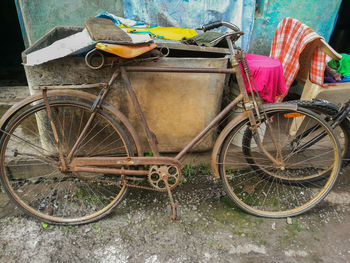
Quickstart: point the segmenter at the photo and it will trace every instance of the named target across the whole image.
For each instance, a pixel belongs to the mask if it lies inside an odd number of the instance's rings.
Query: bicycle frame
[[[93,104],[92,109],[93,111],[85,127],[65,160],[61,160],[62,168],[65,171],[65,163],[69,163],[68,171],[73,172],[88,172],[121,174],[139,176],[143,176],[147,175],[148,171],[132,170],[125,170],[123,166],[156,165],[174,165],[180,168],[184,167],[179,160],[197,143],[206,135],[208,131],[224,118],[239,102],[243,101],[246,113],[242,113],[241,116],[249,117],[250,123],[254,129],[257,125],[257,121],[252,110],[258,110],[253,96],[253,103],[250,99],[244,85],[240,67],[236,57],[231,56],[231,62],[232,68],[211,68],[159,67],[127,66],[118,68],[113,74],[108,84],[100,93]],[[149,128],[134,90],[131,85],[127,72],[157,72],[180,73],[205,73],[228,74],[235,74],[240,92],[240,94],[230,103],[195,137],[173,158],[160,157],[156,141],[156,137]],[[101,158],[97,157],[73,158],[74,153],[80,143],[96,113],[96,109],[100,107],[107,95],[113,83],[120,73],[125,83],[130,97],[140,120],[145,131],[147,140],[155,157],[126,157],[128,158],[115,157]],[[269,159],[270,159],[277,165],[281,164],[264,149],[259,138],[256,138],[257,143]],[[121,167],[121,169],[105,168],[106,165],[111,165]],[[92,165],[96,166],[100,166],[103,168],[96,168],[86,167]],[[244,56],[243,51],[237,51],[239,56]],[[44,99],[46,94],[44,89]],[[215,172],[215,177],[219,176]],[[244,119],[238,116],[238,119]]]

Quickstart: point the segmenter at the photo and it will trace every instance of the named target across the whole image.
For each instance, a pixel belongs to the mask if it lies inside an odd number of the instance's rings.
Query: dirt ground
[[[224,193],[221,182],[213,180],[209,175],[186,176],[187,182],[180,186],[173,193],[181,208],[181,220],[172,222],[167,216],[166,209],[168,202],[167,195],[139,190],[132,190],[120,206],[116,208],[112,214],[96,223],[75,227],[46,225],[22,214],[11,204],[7,204],[8,198],[0,192],[0,262],[143,262],[147,263],[166,262],[316,262],[350,262],[350,167],[342,171],[336,186],[324,201],[308,213],[292,218],[292,222],[285,219],[265,219],[249,215],[236,208]]]

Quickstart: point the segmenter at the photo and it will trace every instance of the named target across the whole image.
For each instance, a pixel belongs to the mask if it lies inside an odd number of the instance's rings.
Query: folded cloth
[[[349,77],[350,75],[350,55],[342,53],[342,58],[339,62],[339,68],[336,70],[345,77]]]
[[[342,82],[342,78],[343,76],[339,73],[337,72],[332,68],[327,65],[326,64],[325,73],[325,78],[324,76],[325,82],[332,83],[338,82]]]
[[[339,67],[339,60],[332,59],[326,64],[332,69],[337,70]]]
[[[97,17],[110,19],[118,26],[126,29],[128,33],[141,34],[148,34],[152,36],[157,38],[164,39],[174,40],[178,41],[184,38],[191,38],[197,35],[197,33],[195,29],[182,28],[178,27],[163,27],[155,25],[148,25],[144,23],[137,21],[129,19],[122,18],[114,15],[107,12],[101,12]]]
[[[278,24],[272,43],[270,57],[278,59],[282,62],[284,76],[287,92],[296,76],[300,66],[299,63],[299,57],[306,45],[316,39],[321,39],[322,37],[316,33],[309,27],[294,18],[286,17]],[[310,75],[310,81],[322,86],[324,77],[324,72],[326,64],[325,59],[327,55],[318,48],[316,48],[313,55],[311,64]],[[286,92],[285,94],[279,97],[277,101],[282,101],[287,94]]]
[[[341,80],[344,82],[350,82],[350,76],[346,76],[348,77],[345,77]]]
[[[247,54],[246,57],[248,65],[253,77],[253,79],[260,97],[266,101],[264,102],[271,103],[275,102],[278,97],[286,92],[285,84],[283,76],[283,69],[281,63],[278,59],[275,59],[261,55]],[[246,89],[249,93],[251,92],[246,78],[243,72],[243,69],[241,68]],[[255,88],[251,82],[253,90]]]

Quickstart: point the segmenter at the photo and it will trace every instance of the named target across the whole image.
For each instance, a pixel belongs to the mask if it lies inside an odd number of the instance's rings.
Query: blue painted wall
[[[156,24],[162,26],[176,26],[192,28],[196,28],[211,21],[224,20],[237,24],[246,34],[243,36],[241,46],[247,50],[249,45],[249,39],[253,28],[255,4],[255,0],[147,0],[45,0],[15,0],[19,13],[19,17],[26,46],[30,45],[47,32],[53,27],[59,25],[77,25],[82,26],[87,17],[96,15],[102,11],[106,11],[116,15],[145,22],[149,24]]]
[[[224,20],[237,23],[246,33],[241,44],[244,49],[249,49],[249,53],[263,54],[268,55],[273,36],[278,23],[287,15],[298,19],[312,28],[328,40],[333,30],[341,0],[174,0],[170,1],[166,0],[51,0],[15,0],[19,14],[19,17],[26,46],[30,45],[53,27],[59,25],[77,25],[82,26],[87,17],[96,15],[101,11],[107,11],[116,15],[142,20],[147,23],[172,26],[195,27],[207,22],[217,20]]]
[[[339,8],[342,0],[257,0],[257,7],[255,15],[255,21],[251,38],[249,51],[251,53],[269,55],[272,39],[276,28],[279,22],[285,17],[293,17],[301,21],[305,24],[309,26],[328,41],[335,25]]]
[[[248,50],[249,42],[253,26],[256,0],[170,0],[123,0],[125,17],[143,21],[150,24],[155,24],[163,26],[177,26],[191,28],[196,28],[213,21],[224,20],[236,24],[245,34],[242,38],[240,45],[244,50]],[[227,28],[222,28],[218,30],[225,33]]]

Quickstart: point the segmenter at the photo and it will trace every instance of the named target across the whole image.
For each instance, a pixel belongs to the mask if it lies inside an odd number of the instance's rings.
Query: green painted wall
[[[272,39],[276,28],[279,22],[285,17],[292,17],[297,19],[309,26],[328,41],[335,25],[339,8],[342,0],[257,0],[257,5],[255,17],[255,21],[249,49],[250,53],[269,55]]]
[[[43,0],[15,0],[22,30],[23,36],[26,46],[33,44],[38,39],[55,26],[61,25],[82,26],[87,17],[94,16],[103,11],[107,11],[122,17],[124,13],[123,8],[123,0]]]

